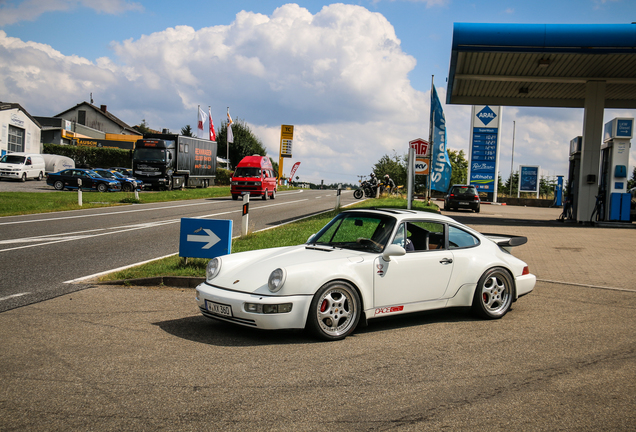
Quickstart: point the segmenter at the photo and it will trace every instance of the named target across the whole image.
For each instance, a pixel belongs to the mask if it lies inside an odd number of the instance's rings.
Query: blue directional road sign
[[[188,218],[181,218],[179,254],[180,257],[203,258],[212,258],[231,253],[232,227],[232,220],[219,220]]]

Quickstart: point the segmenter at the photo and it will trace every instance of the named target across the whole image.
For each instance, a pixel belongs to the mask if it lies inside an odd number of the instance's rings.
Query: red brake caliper
[[[328,301],[325,299],[324,299],[321,305],[320,311],[323,312],[325,312],[327,309],[328,305]]]

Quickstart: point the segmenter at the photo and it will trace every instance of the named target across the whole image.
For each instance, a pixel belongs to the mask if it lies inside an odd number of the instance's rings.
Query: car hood
[[[373,260],[378,254],[373,254],[343,249],[338,249],[307,245],[295,246],[260,250],[221,256],[221,268],[219,274],[208,283],[212,285],[236,291],[267,295],[272,295],[268,288],[268,279],[272,271],[281,267],[286,273],[285,283],[277,295],[313,294],[318,287],[325,281],[343,277],[349,279],[362,269],[359,268],[366,263],[370,267]]]

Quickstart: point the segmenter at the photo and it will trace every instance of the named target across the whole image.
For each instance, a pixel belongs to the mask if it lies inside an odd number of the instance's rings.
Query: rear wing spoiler
[[[486,237],[508,251],[513,247],[522,245],[527,243],[527,237],[523,236],[518,236],[498,234],[481,233]]]

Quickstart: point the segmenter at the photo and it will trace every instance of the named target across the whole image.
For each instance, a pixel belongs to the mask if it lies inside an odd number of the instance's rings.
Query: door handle
[[[445,265],[446,264],[452,264],[453,260],[448,258],[445,258],[441,260],[440,263]]]

